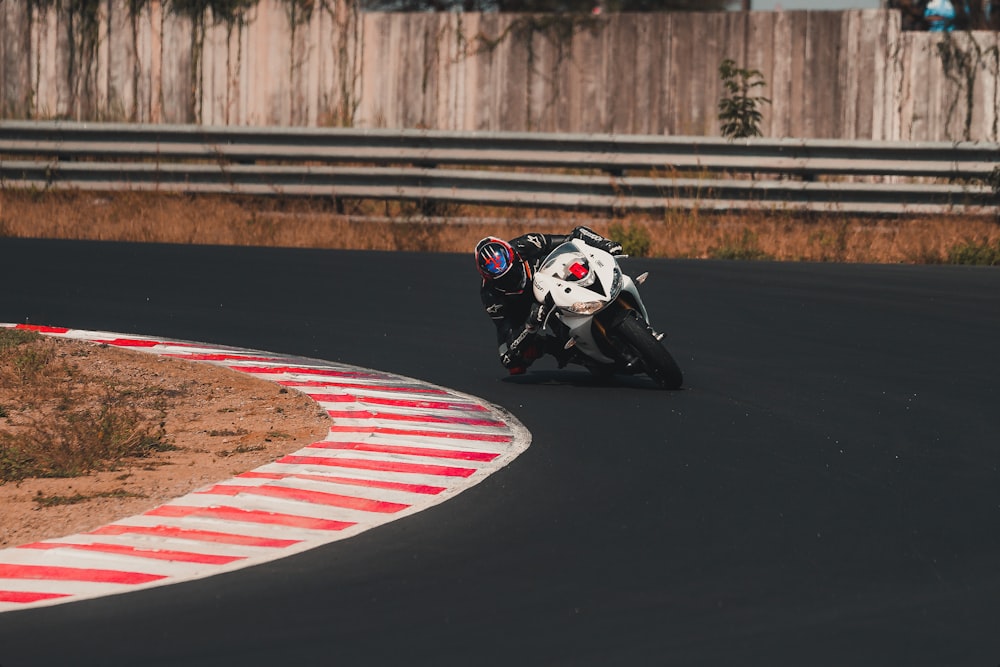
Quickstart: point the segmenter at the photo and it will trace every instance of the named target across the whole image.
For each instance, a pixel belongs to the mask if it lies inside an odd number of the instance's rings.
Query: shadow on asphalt
[[[630,376],[618,375],[607,378],[597,376],[587,372],[563,370],[541,370],[529,372],[523,375],[515,375],[503,377],[500,382],[524,386],[571,386],[585,389],[592,388],[607,388],[611,387],[660,392],[683,391],[683,387],[677,390],[663,390],[645,375]]]

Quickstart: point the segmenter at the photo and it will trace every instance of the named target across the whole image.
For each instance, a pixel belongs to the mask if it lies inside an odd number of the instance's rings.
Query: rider
[[[531,284],[532,275],[554,248],[571,239],[579,239],[590,245],[615,255],[622,255],[622,245],[606,238],[584,226],[578,226],[568,235],[531,233],[516,237],[508,242],[492,236],[479,241],[475,249],[476,265],[483,279],[480,292],[483,306],[497,328],[498,350],[501,363],[512,375],[524,373],[529,365],[546,352],[556,357],[560,367],[565,366],[567,354],[561,345],[548,338],[542,340],[550,343],[544,350],[537,339],[537,330],[544,322],[549,309],[534,300]]]

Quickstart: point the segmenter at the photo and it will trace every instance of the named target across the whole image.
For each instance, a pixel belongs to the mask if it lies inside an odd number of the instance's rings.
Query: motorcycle
[[[534,298],[548,310],[536,334],[555,338],[570,354],[567,362],[583,365],[595,375],[606,377],[616,374],[646,374],[663,389],[678,389],[683,383],[682,372],[673,358],[661,342],[663,335],[651,329],[648,314],[637,289],[649,275],[645,272],[634,280],[622,271],[615,256],[574,238],[555,248],[539,267],[532,280]]]

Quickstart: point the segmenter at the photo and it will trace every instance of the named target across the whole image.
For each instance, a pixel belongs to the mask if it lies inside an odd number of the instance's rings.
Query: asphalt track
[[[3,239],[0,243],[0,321],[130,332],[260,349],[388,370],[473,394],[509,409],[533,432],[532,446],[509,466],[447,503],[327,547],[228,575],[120,596],[0,615],[0,665],[543,665],[997,665],[1000,653],[1000,270],[958,267],[862,266],[631,260],[630,271],[652,270],[643,296],[686,375],[685,390],[665,393],[640,380],[607,385],[543,361],[525,378],[506,379],[494,357],[491,324],[480,311],[472,259],[466,256],[48,242]]]

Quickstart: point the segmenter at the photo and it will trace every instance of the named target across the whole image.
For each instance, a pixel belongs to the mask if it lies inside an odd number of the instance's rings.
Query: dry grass
[[[389,202],[342,202],[340,211],[329,201],[152,194],[129,192],[110,194],[0,190],[0,236],[228,245],[422,251],[468,252],[479,238],[491,234],[509,237],[535,229],[565,230],[583,222],[600,232],[626,236],[645,248],[650,256],[685,258],[732,258],[879,263],[939,263],[972,256],[1000,262],[1000,225],[995,218],[965,218],[956,216],[876,218],[834,214],[798,214],[774,212],[720,213],[673,211],[655,215],[605,216],[558,211],[439,205],[432,212],[413,204]]]
[[[161,392],[148,390],[141,385],[129,386],[113,385],[81,372],[73,357],[90,354],[81,346],[71,347],[30,332],[8,329],[0,329],[0,461],[0,482],[18,481],[30,477],[74,477],[91,471],[112,469],[127,458],[141,458],[172,449],[163,427],[166,404]]]

